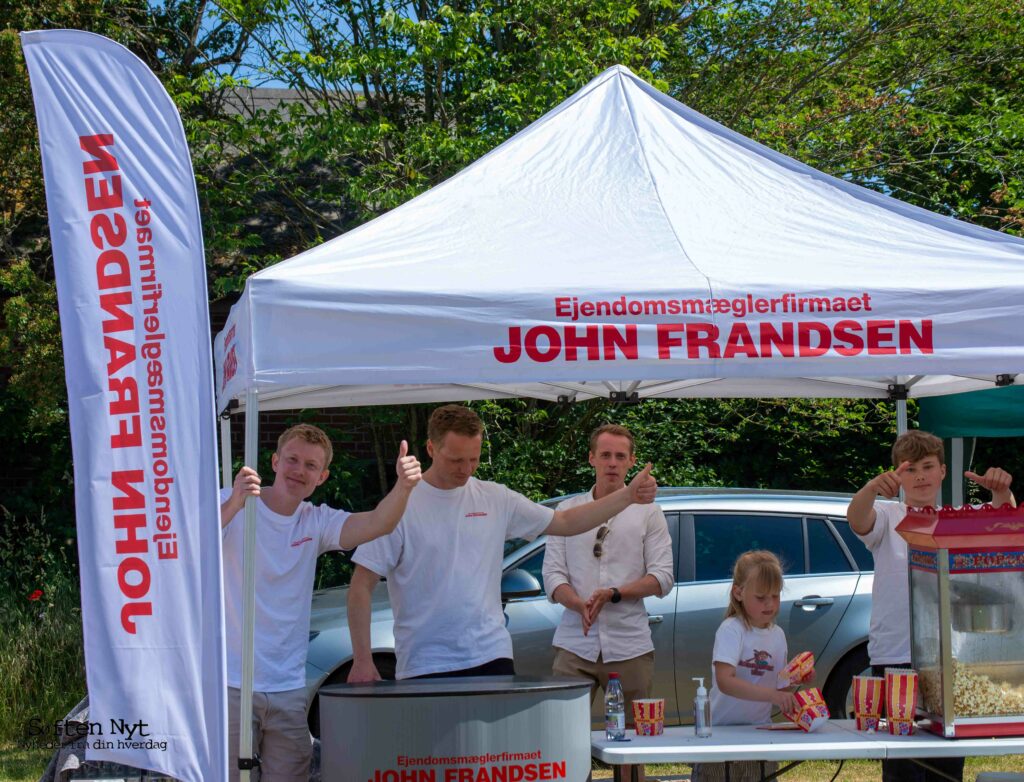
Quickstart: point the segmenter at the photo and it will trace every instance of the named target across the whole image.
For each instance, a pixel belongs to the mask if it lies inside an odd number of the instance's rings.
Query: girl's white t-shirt
[[[738,616],[725,619],[716,632],[713,653],[713,663],[718,662],[729,664],[736,669],[736,674],[741,680],[775,691],[778,687],[778,672],[787,664],[787,644],[783,630],[774,624],[766,628],[748,627]],[[750,725],[770,722],[773,704],[769,702],[751,701],[735,698],[719,691],[713,664],[712,669],[711,709],[713,725]]]

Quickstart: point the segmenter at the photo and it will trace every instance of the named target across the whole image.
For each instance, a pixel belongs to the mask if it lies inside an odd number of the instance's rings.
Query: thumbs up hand
[[[407,441],[403,440],[401,443],[398,457],[396,463],[396,471],[399,485],[403,488],[409,491],[419,483],[422,477],[421,470],[421,466],[415,455],[409,455]]]
[[[657,489],[657,482],[651,474],[652,468],[652,463],[648,462],[642,471],[633,478],[628,485],[629,492],[633,503],[640,504],[648,504],[654,501]]]
[[[878,495],[888,498],[898,497],[901,486],[901,478],[910,465],[910,461],[904,461],[894,470],[885,472],[877,476],[868,483],[875,491]]]

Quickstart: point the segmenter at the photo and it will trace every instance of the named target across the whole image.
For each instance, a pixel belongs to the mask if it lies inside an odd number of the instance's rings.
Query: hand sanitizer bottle
[[[703,677],[693,677],[693,680],[699,682],[694,703],[694,723],[695,735],[698,737],[710,737],[712,733],[711,711],[710,702],[707,691],[704,685]]]

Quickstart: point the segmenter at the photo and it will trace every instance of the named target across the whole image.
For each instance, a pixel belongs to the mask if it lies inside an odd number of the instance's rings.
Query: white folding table
[[[614,767],[616,782],[620,782],[620,765],[628,764],[663,763],[707,763],[733,761],[793,761],[778,771],[778,775],[807,760],[880,759],[908,759],[917,760],[936,757],[1024,754],[1024,737],[980,739],[946,739],[918,729],[916,735],[903,737],[857,731],[852,720],[830,720],[824,727],[810,734],[797,730],[765,730],[750,726],[715,726],[710,738],[696,738],[692,726],[666,728],[664,735],[653,737],[626,735],[631,741],[621,742],[606,739],[603,731],[592,733],[592,756]]]

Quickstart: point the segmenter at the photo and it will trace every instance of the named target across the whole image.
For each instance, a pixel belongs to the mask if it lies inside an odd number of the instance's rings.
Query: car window
[[[802,518],[778,515],[738,514],[696,514],[694,518],[695,535],[694,554],[697,581],[730,579],[735,561],[740,554],[750,549],[766,549],[779,556],[785,573],[804,573],[804,555]]]
[[[872,555],[861,540],[855,534],[847,521],[838,519],[832,519],[832,524],[839,533],[857,564],[858,568],[863,571],[870,571],[874,570],[874,565]]]
[[[807,536],[808,540],[810,573],[832,573],[849,572],[853,569],[839,542],[828,527],[827,523],[822,519],[808,518],[807,523]]]
[[[505,540],[504,547],[503,558],[526,545],[530,541],[520,538],[513,538],[515,539]]]

